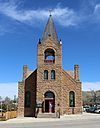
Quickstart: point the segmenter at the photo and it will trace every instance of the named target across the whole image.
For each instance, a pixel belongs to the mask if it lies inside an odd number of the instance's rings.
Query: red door
[[[46,100],[45,101],[45,112],[52,113],[56,112],[55,111],[55,103],[53,98],[52,100],[50,99]]]

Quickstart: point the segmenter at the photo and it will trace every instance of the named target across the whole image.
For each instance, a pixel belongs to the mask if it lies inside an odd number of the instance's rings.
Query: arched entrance
[[[50,49],[46,49],[44,53],[44,62],[47,63],[54,63],[55,61],[55,51],[54,50],[49,48]]]
[[[45,103],[44,110],[46,113],[54,113],[55,111],[55,96],[53,92],[49,91],[47,91],[44,95],[45,99]]]

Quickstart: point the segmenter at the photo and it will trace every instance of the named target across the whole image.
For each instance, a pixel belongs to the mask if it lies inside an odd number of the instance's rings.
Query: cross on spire
[[[49,9],[50,17],[51,15],[51,14],[53,10],[54,9]]]

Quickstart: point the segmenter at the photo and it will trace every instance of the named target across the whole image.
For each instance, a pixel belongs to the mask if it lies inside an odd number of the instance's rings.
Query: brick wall
[[[24,87],[24,81],[20,82],[18,82],[18,115],[17,113],[18,117],[23,117],[24,115],[24,99],[25,101],[24,96],[24,92],[25,94]]]
[[[24,116],[32,116],[30,117],[35,116],[35,112],[36,100],[36,83],[37,79],[36,81],[37,77],[36,78],[37,74],[37,70],[35,70],[25,81],[25,92],[29,91],[31,96],[31,101],[30,99],[31,102],[30,107],[27,107],[23,106],[25,107],[24,112]]]

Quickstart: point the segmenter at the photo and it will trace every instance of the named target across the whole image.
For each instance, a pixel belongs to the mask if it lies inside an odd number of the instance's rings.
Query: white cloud
[[[94,4],[89,5],[92,7],[90,7],[87,6],[88,9],[85,12],[84,9],[86,7],[84,4],[84,7],[78,10],[77,11],[71,8],[65,7],[61,7],[60,3],[58,7],[58,4],[53,10],[52,14],[55,21],[61,25],[65,27],[75,26],[79,26],[78,27],[82,24],[83,25],[85,23],[91,24],[92,23],[99,23],[100,21],[100,3],[97,4],[97,3],[93,1],[89,2]],[[8,17],[13,20],[18,21],[22,23],[24,23],[28,25],[39,25],[46,20],[47,20],[49,12],[48,13],[49,8],[45,8],[41,9],[42,8],[34,9],[27,9],[27,10],[20,5],[24,2],[22,0],[18,0],[12,1],[14,0],[10,0],[6,2],[0,2],[0,14],[1,14]],[[1,34],[2,32],[3,28],[2,30],[1,28]],[[90,11],[91,9],[92,8],[92,11]],[[4,30],[6,30],[5,28]],[[88,5],[88,2],[87,3]]]
[[[83,82],[82,85],[82,90],[85,91],[96,90],[100,90],[100,82]]]
[[[62,8],[58,7],[60,8],[55,8],[52,14],[53,14],[54,17],[55,15],[55,20],[57,20],[61,25],[66,26],[77,26],[80,21],[80,18],[79,18],[77,13],[73,10],[68,8],[69,7],[63,8]]]
[[[94,19],[95,17],[95,21],[98,22],[99,21],[100,23],[100,4],[96,4],[94,8],[93,17]]]
[[[32,22],[33,21],[34,23],[34,20],[41,20],[39,19],[43,20],[46,18],[44,17],[47,17],[48,12],[45,10],[39,10],[41,9],[33,10],[26,10],[18,9],[18,6],[10,3],[4,3],[0,4],[0,13],[1,13],[15,20],[17,20],[21,22],[29,22],[27,21]]]
[[[0,13],[2,13],[2,14],[7,16],[15,20],[17,20],[21,22],[27,23],[27,22],[32,24],[33,23],[38,23],[35,21],[41,21],[39,20],[44,21],[46,19],[47,19],[49,13],[48,10],[50,9],[44,9],[46,8],[42,9],[30,10],[18,9],[18,5],[16,4],[12,4],[9,2],[4,3],[0,4]],[[61,8],[60,6],[56,6],[58,7],[55,7],[52,13],[53,17],[57,17],[55,19],[60,25],[67,26],[74,26],[78,24],[79,20],[79,18],[77,14],[74,10],[67,8],[69,7]]]
[[[13,99],[14,99],[14,95],[18,96],[18,83],[0,83],[0,95],[3,99],[4,98],[7,96]]]
[[[0,25],[0,35],[5,35],[3,34],[7,31],[4,29],[5,28]]]
[[[100,12],[100,4],[97,4],[94,9],[94,11],[96,14],[99,10]]]

